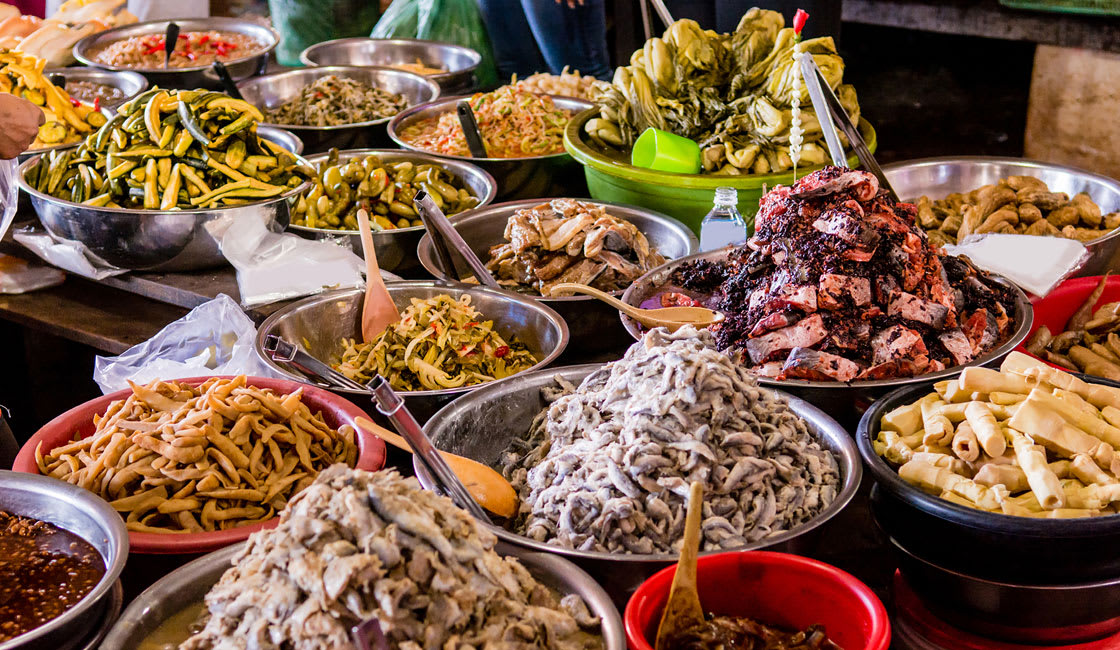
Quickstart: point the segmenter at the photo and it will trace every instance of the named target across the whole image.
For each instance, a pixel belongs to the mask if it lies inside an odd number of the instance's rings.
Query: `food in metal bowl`
[[[698,481],[706,488],[701,548],[707,550],[736,548],[798,527],[823,510],[835,499],[842,483],[836,458],[813,437],[805,423],[778,394],[759,386],[748,371],[715,347],[711,333],[686,327],[672,334],[659,327],[629,349],[624,358],[587,376],[579,387],[562,383],[548,396],[552,405],[536,417],[525,437],[515,441],[503,456],[503,472],[519,493],[521,505],[510,529],[533,540],[577,550],[643,554],[676,552],[683,536],[684,514],[691,482]]]
[[[418,57],[415,62],[409,62],[390,64],[387,66],[389,67],[425,76],[442,74],[448,71],[444,68],[425,65]]]
[[[156,381],[144,386],[133,384],[131,396],[111,403],[105,414],[95,417],[96,428],[92,435],[49,450],[35,450],[39,473],[86,488],[110,503],[124,517],[129,531],[174,533],[222,530],[271,519],[325,467],[339,462],[353,466],[357,458],[354,429],[347,425],[332,430],[319,413],[314,413],[303,403],[301,390],[286,395],[248,385],[245,376],[232,379],[211,378],[197,386],[173,381]]]
[[[401,318],[371,341],[344,340],[341,359],[333,366],[347,377],[366,385],[375,374],[383,376],[394,389],[405,391],[440,390],[478,384],[504,378],[532,367],[538,362],[524,344],[514,339],[506,341],[472,304],[468,293],[457,300],[445,294],[426,299],[412,298],[411,303],[401,314]]]
[[[475,94],[468,100],[475,116],[489,158],[520,158],[542,156],[563,153],[563,130],[572,113],[557,107],[551,98],[508,86],[504,86],[492,92]],[[402,130],[399,137],[409,145],[432,153],[460,156],[471,156],[457,113],[453,109],[437,117],[425,119]]]
[[[78,100],[92,105],[96,102],[102,105],[110,105],[125,99],[125,93],[117,87],[88,81],[68,81],[65,85],[65,89],[70,96]]]
[[[1045,182],[1032,176],[1018,175],[1000,179],[998,183],[980,187],[965,193],[954,193],[938,200],[923,195],[917,202],[918,224],[927,232],[930,242],[937,246],[962,243],[971,234],[1019,234],[1062,237],[1088,242],[1103,236],[1120,226],[1120,212],[1103,215],[1100,208],[1087,193],[1081,192],[1070,198],[1065,192],[1052,192]]]
[[[628,221],[610,215],[605,206],[573,199],[555,199],[534,207],[518,210],[508,219],[504,233],[505,242],[491,247],[487,268],[502,285],[518,291],[550,296],[552,285],[570,282],[585,284],[609,292],[623,290],[644,273],[665,262],[664,257],[651,247],[645,235]]]
[[[582,76],[578,71],[569,71],[566,65],[558,76],[548,73],[536,73],[518,81],[515,74],[510,83],[516,89],[544,95],[553,95],[571,97],[587,100],[593,99],[594,92],[593,87],[597,80],[590,76]]]
[[[264,636],[273,646],[301,650],[351,647],[350,626],[375,618],[388,648],[506,647],[587,650],[603,647],[600,620],[589,612],[587,603],[577,595],[559,596],[537,581],[517,559],[499,556],[494,549],[498,538],[446,498],[420,488],[414,479],[404,479],[392,470],[373,473],[336,466],[326,469],[309,488],[288,506],[277,528],[256,533],[206,598],[209,617],[202,629],[179,646],[183,650],[223,650],[244,647],[243,630]]]
[[[120,106],[118,114],[74,150],[53,151],[27,170],[25,181],[40,192],[54,197],[91,206],[153,210],[194,209],[236,205],[277,197],[304,184],[314,173],[289,152],[258,135],[256,125],[264,118],[254,106],[220,93],[201,90],[161,90],[156,87]]]
[[[889,462],[904,480],[924,491],[960,505],[999,514],[1040,518],[1074,518],[1116,514],[1120,509],[1120,457],[1115,453],[1120,445],[1120,389],[1088,382],[1017,352],[1011,352],[998,371],[981,367],[967,367],[954,379],[934,384],[935,391],[910,404],[901,406],[883,415],[877,439],[872,442],[875,452]]]
[[[182,68],[208,66],[217,61],[229,61],[245,58],[264,51],[268,45],[245,34],[228,31],[210,30],[180,33],[169,63],[170,68]],[[164,67],[166,38],[164,33],[132,37],[108,43],[91,51],[88,56],[98,63],[118,67],[141,69],[158,69]]]
[[[328,74],[302,88],[296,96],[280,105],[265,110],[265,121],[274,124],[321,127],[354,124],[392,117],[408,106],[408,102],[402,95],[389,92],[362,81]]]
[[[474,196],[463,181],[437,164],[406,161],[384,162],[375,154],[341,163],[337,149],[331,149],[327,159],[319,164],[313,185],[298,201],[293,211],[292,225],[335,230],[358,230],[356,215],[359,208],[369,211],[374,230],[387,230],[422,226],[422,221],[410,202],[419,190],[425,190],[448,217],[479,205],[479,198]]]
[[[54,619],[76,604],[92,591],[105,573],[104,561],[96,549],[79,536],[44,521],[0,511],[0,643],[13,639]]]
[[[968,363],[1001,345],[1013,331],[1016,294],[962,258],[947,256],[931,246],[915,219],[915,206],[891,200],[871,173],[829,166],[799,180],[791,187],[778,186],[763,197],[751,239],[721,262],[697,261],[681,266],[672,276],[670,285],[684,288],[684,292],[667,288],[651,301],[660,305],[703,302],[726,315],[715,334],[719,349],[735,349],[754,374],[764,377],[842,382],[914,376]]]
[[[78,142],[88,134],[105,124],[107,119],[99,110],[99,104],[96,100],[88,103],[73,100],[66,90],[55,86],[44,73],[46,61],[27,54],[0,49],[0,91],[19,96],[41,107],[45,116],[45,123],[39,127],[38,134],[31,146],[32,150]]]

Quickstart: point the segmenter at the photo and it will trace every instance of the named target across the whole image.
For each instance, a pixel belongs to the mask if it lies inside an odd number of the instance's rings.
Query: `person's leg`
[[[507,82],[514,73],[522,78],[545,68],[545,62],[537,45],[519,0],[478,0],[478,5],[490,39],[500,79]]]
[[[585,0],[584,4],[571,8],[551,0],[521,0],[521,4],[538,45],[551,72],[557,75],[566,65],[584,74],[608,80],[612,75],[606,41],[606,24],[604,0]]]

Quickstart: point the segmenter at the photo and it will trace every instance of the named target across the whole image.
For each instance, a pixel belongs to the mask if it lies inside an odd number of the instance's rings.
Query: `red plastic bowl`
[[[849,574],[829,565],[802,556],[766,551],[724,553],[700,557],[698,563],[698,589],[704,611],[720,615],[747,616],[766,624],[793,630],[802,630],[813,624],[822,624],[829,638],[846,650],[887,650],[890,643],[890,626],[887,613],[882,603],[867,586]],[[625,629],[630,650],[652,650],[658,626],[676,569],[675,565],[660,571],[641,584],[627,604],[624,615]]]
[[[348,424],[355,428],[358,451],[356,467],[367,470],[379,470],[385,465],[386,452],[384,442],[358,428],[354,422],[357,417],[369,417],[362,410],[345,399],[320,388],[287,380],[257,377],[248,377],[248,385],[261,388],[269,388],[279,393],[288,394],[302,387],[304,402],[313,413],[321,411],[327,424],[333,428]],[[132,390],[126,389],[86,402],[63,413],[42,427],[20,450],[13,465],[15,471],[38,474],[39,470],[35,459],[35,449],[41,442],[44,453],[56,447],[71,442],[76,431],[83,438],[93,434],[94,429],[93,418],[94,414],[104,414],[112,401],[126,399]],[[141,554],[203,554],[245,540],[254,532],[277,525],[278,517],[268,521],[221,531],[197,533],[161,533],[129,532],[130,552]],[[195,385],[205,382],[210,376],[175,380],[180,382]]]
[[[1069,319],[1090,295],[1100,282],[1101,275],[1069,279],[1061,283],[1045,297],[1032,299],[1034,310],[1034,319],[1027,337],[1016,349],[1037,358],[1025,349],[1025,344],[1039,327],[1046,325],[1055,336],[1062,332]],[[1110,276],[1106,282],[1105,288],[1095,307],[1110,302],[1120,301],[1120,276]],[[1047,361],[1049,365],[1063,370],[1067,369]]]

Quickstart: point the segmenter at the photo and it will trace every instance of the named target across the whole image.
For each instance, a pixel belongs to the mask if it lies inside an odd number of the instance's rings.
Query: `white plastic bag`
[[[1089,252],[1081,242],[1067,238],[1010,234],[983,234],[969,236],[959,245],[946,245],[943,250],[950,255],[967,256],[978,268],[1005,276],[1025,290],[1038,296],[1045,296],[1056,286],[1083,266],[1090,258]]]
[[[170,324],[150,339],[133,347],[116,357],[96,357],[93,378],[103,392],[108,393],[128,387],[127,380],[144,383],[157,379],[171,379],[209,375],[245,375],[283,378],[281,374],[271,369],[254,351],[256,326],[231,297],[223,294],[195,308],[182,318]]]
[[[57,239],[46,231],[34,226],[25,226],[14,231],[13,239],[51,265],[91,279],[98,280],[126,273],[127,270],[110,265],[95,255],[82,243],[77,241]]]
[[[17,182],[18,166],[17,160],[0,160],[0,209],[0,239],[3,238],[14,219],[18,204],[18,186]]]

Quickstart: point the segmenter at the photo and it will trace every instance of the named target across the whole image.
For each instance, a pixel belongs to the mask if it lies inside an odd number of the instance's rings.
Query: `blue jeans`
[[[547,70],[557,75],[566,65],[584,74],[608,80],[612,75],[607,48],[604,0],[585,0],[585,5],[569,8],[552,0],[479,0],[479,6],[490,37],[500,77],[508,78],[515,73],[520,77]]]

